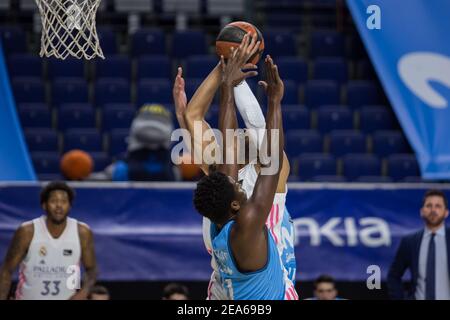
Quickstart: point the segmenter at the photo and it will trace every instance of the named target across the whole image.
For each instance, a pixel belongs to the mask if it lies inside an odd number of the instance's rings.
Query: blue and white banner
[[[16,108],[13,97],[7,70],[6,62],[3,55],[3,48],[0,38],[0,181],[35,181],[36,177],[23,135],[21,126],[16,112]]]
[[[450,114],[450,43],[449,39],[450,21],[450,0],[347,0],[350,11],[384,88],[410,143],[416,153],[424,179],[450,179],[450,128],[449,124]]]
[[[193,183],[157,183],[147,187],[124,184],[105,184],[94,187],[81,184],[75,184],[77,194],[71,216],[90,225],[94,233],[96,253],[100,271],[100,280],[208,280],[211,272],[209,256],[205,250],[201,234],[201,216],[195,212],[192,202]],[[401,237],[424,227],[419,214],[424,192],[433,185],[416,185],[410,186],[354,184],[341,185],[313,184],[293,184],[288,187],[287,207],[294,220],[296,231],[297,280],[311,280],[323,273],[329,274],[340,280],[366,280],[368,267],[374,265],[380,267],[382,279],[385,279]],[[35,185],[23,186],[15,185],[0,185],[0,263],[2,262],[14,231],[23,221],[30,220],[43,214],[39,204],[39,187]],[[445,191],[450,197],[450,185]]]

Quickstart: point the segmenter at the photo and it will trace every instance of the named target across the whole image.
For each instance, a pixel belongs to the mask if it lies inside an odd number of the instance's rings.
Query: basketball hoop
[[[95,20],[97,10],[101,0],[36,0],[40,12],[42,23],[41,45],[40,56],[44,56],[49,57],[53,56],[59,59],[65,59],[70,56],[80,59],[84,58],[88,60],[97,56],[104,59],[104,55],[100,46],[97,34]]]

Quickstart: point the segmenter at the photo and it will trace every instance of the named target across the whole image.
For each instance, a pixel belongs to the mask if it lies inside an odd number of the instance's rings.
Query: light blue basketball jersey
[[[281,254],[281,258],[284,266],[288,272],[288,276],[291,281],[295,284],[296,269],[296,260],[294,246],[295,234],[295,230],[294,226],[293,221],[286,207],[285,206],[284,211],[283,218],[281,223],[282,233],[283,249]]]
[[[215,224],[211,223],[211,235],[213,252],[220,274],[221,280],[220,282],[226,292],[228,297],[233,300],[283,300],[285,293],[285,282],[283,276],[283,269],[280,257],[275,243],[270,232],[267,232],[268,238],[268,259],[266,265],[261,269],[255,272],[243,273],[238,270],[232,252],[230,242],[230,232],[235,222],[231,220],[219,231]]]

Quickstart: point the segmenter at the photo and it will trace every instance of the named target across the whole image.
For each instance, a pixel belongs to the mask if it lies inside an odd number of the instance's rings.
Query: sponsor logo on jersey
[[[39,250],[39,254],[41,257],[45,257],[47,254],[47,250],[45,246],[41,246]]]
[[[71,256],[72,254],[72,250],[70,249],[64,249],[63,251],[63,255],[66,256]]]

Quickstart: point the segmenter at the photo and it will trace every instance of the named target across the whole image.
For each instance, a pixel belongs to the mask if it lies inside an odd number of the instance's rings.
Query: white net
[[[88,60],[98,56],[104,59],[97,35],[95,18],[97,10],[101,0],[36,0],[40,13],[42,21],[42,27],[41,46],[40,57],[44,56],[49,57],[53,56],[59,59],[65,59],[70,56],[80,59],[83,58]]]

